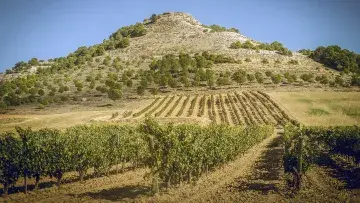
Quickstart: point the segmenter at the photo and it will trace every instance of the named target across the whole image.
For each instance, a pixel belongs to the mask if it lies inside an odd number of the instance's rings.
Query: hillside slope
[[[42,109],[50,103],[74,103],[90,101],[102,102],[107,98],[118,100],[122,98],[132,98],[137,95],[148,95],[162,92],[204,89],[222,89],[240,85],[257,88],[273,88],[283,84],[308,87],[327,87],[328,81],[334,81],[337,73],[299,53],[292,53],[284,55],[273,49],[268,50],[241,48],[229,48],[234,43],[273,46],[278,46],[282,49],[287,49],[277,42],[270,44],[264,44],[251,39],[241,34],[235,28],[229,29],[217,25],[207,26],[203,25],[189,14],[178,12],[161,14],[134,25],[124,27],[115,32],[107,39],[103,43],[89,47],[82,47],[65,57],[42,61],[34,58],[27,62],[18,62],[13,69],[5,74],[0,85],[0,106],[3,108],[25,104],[39,104]]]

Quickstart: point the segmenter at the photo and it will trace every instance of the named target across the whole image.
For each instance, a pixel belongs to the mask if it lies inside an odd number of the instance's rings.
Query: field
[[[30,127],[37,129],[44,127],[48,127],[62,129],[73,125],[101,121],[135,123],[139,120],[147,116],[154,117],[163,122],[179,122],[183,123],[192,122],[198,123],[203,125],[211,123],[217,124],[224,123],[231,125],[271,124],[276,125],[289,121],[290,117],[270,98],[265,97],[263,92],[253,91],[234,91],[229,93],[192,94],[160,96],[155,99],[142,100],[125,104],[123,107],[113,107],[116,109],[85,111],[76,111],[65,113],[39,115],[35,114],[29,115],[6,115],[0,116],[0,121],[1,131],[9,131],[13,130],[15,126]],[[119,116],[112,118],[112,113],[119,112]],[[135,107],[141,106],[140,109]]]
[[[292,115],[300,122],[306,125],[333,126],[344,125],[360,125],[360,92],[273,92],[268,94],[278,102]]]
[[[218,124],[223,123],[233,125],[271,124],[277,125],[287,121],[289,117],[281,110],[271,98],[267,98],[264,93],[255,91],[247,92],[235,92],[237,91],[229,93],[184,95],[170,96],[159,98],[148,106],[132,115],[135,118],[149,116],[155,117],[161,119],[185,119],[208,123],[213,123]]]

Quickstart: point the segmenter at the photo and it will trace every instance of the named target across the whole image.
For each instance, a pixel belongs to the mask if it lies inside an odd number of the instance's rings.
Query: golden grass
[[[277,101],[297,119],[302,123],[306,125],[337,126],[335,125],[360,125],[360,92],[274,92],[268,94]]]

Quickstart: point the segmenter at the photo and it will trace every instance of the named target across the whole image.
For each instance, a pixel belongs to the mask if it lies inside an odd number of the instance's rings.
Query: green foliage
[[[247,80],[251,83],[255,81],[255,76],[252,74],[247,74]]]
[[[360,86],[360,75],[354,75],[351,80],[351,85],[356,86]]]
[[[298,51],[300,53],[306,56],[310,56],[313,52],[312,50],[308,49],[302,49]]]
[[[264,80],[262,73],[258,72],[256,72],[255,75],[256,81],[260,84],[261,84],[265,81]]]
[[[279,84],[282,80],[282,76],[279,74],[275,74],[277,75],[271,75],[271,79],[272,81],[275,85]]]
[[[305,73],[300,76],[300,77],[303,81],[310,82],[314,82],[314,75],[311,73],[307,73],[309,74]]]
[[[214,88],[213,87],[215,83],[216,79],[215,73],[211,70],[207,69],[206,72],[206,78],[207,84],[210,88]]]
[[[297,166],[298,163],[299,151],[297,147],[301,136],[304,142],[304,147],[302,156],[303,168],[304,173],[312,164],[317,163],[326,156],[333,154],[339,154],[354,157],[359,164],[360,160],[360,130],[359,126],[323,127],[304,127],[301,129],[289,124],[285,126],[284,138],[285,142],[285,150],[284,161],[285,171],[288,172],[293,171],[293,168]]]
[[[134,25],[126,26],[121,28],[114,33],[110,36],[110,39],[112,39],[116,40],[121,38],[122,37],[132,37],[130,38],[138,37],[142,36],[146,34],[146,30],[143,24],[141,23],[137,23]]]
[[[230,46],[230,48],[235,49],[243,48],[244,49],[250,49],[257,50],[261,49],[262,50],[277,51],[278,54],[289,56],[292,56],[292,52],[286,48],[280,43],[276,41],[270,44],[264,43],[260,43],[257,45],[253,44],[250,40],[248,40],[243,43],[242,43],[239,41],[233,42]]]
[[[245,61],[246,62],[250,62],[253,61],[249,58],[246,58]]]
[[[230,32],[234,32],[239,33],[239,30],[235,28],[230,28],[228,29],[219,25],[215,25],[215,24],[209,26],[203,25],[203,27],[208,28],[209,28],[213,31],[211,32],[223,32],[227,31]]]
[[[230,85],[231,83],[231,81],[229,77],[225,76],[221,76],[219,77],[218,77],[217,81],[217,85],[221,86],[226,85]]]
[[[274,74],[270,71],[266,71],[265,74],[267,77],[270,77]]]
[[[232,78],[232,79],[240,85],[245,83],[247,79],[246,75],[247,77],[247,75],[245,71],[243,70],[237,70],[237,71],[233,73]]]
[[[4,101],[0,100],[0,109],[6,109],[7,107],[7,105]]]
[[[33,58],[29,60],[28,63],[29,65],[34,66],[38,66],[40,64],[37,58]]]
[[[258,126],[249,127],[245,129],[242,127],[233,127],[220,125],[216,126],[201,127],[197,125],[192,125],[186,124],[175,126],[170,124],[163,126],[150,119],[146,119],[139,129],[145,134],[145,138],[149,151],[149,160],[146,165],[151,169],[151,175],[155,178],[159,178],[169,186],[184,181],[184,174],[189,183],[193,181],[192,178],[198,179],[202,174],[215,167],[226,163],[232,160],[238,155],[245,152],[252,146],[259,142],[273,132],[273,127],[267,126],[260,127]]]
[[[264,58],[261,60],[261,63],[265,64],[269,64],[269,63],[268,59]]]
[[[215,126],[201,127],[197,125],[185,125],[174,126],[170,124],[162,126],[151,120],[147,120],[138,127],[114,125],[82,125],[69,128],[62,133],[58,130],[44,129],[37,131],[18,129],[19,136],[9,133],[0,136],[0,153],[2,157],[0,161],[1,168],[0,181],[8,186],[15,183],[19,176],[34,177],[39,181],[39,177],[48,175],[56,177],[60,186],[64,173],[75,170],[79,173],[79,177],[81,181],[89,169],[94,167],[95,175],[108,174],[112,166],[121,164],[130,163],[136,166],[145,165],[151,168],[151,175],[159,178],[171,184],[177,184],[187,174],[189,183],[192,176],[197,178],[204,173],[204,169],[211,169],[217,166],[227,163],[246,151],[265,138],[273,133],[273,126],[253,126],[245,128],[238,126],[234,127],[228,126]]]
[[[121,99],[122,95],[122,91],[119,89],[115,89],[111,88],[108,92],[108,96],[111,100],[115,101]]]
[[[299,65],[299,62],[297,60],[291,59],[293,60],[288,61],[288,64],[295,65]]]
[[[141,85],[140,84],[137,88],[137,94],[139,95],[143,95],[145,91],[145,87]]]
[[[288,83],[293,83],[297,80],[297,76],[295,74],[291,74],[288,72],[287,71],[284,75],[284,76],[286,79]]]
[[[320,76],[318,76],[314,79],[322,84],[328,84],[329,82],[329,81],[328,77],[324,74]]]
[[[360,73],[360,55],[356,53],[350,51],[346,49],[342,49],[338,46],[334,45],[332,46],[324,47],[322,46],[318,47],[311,55],[310,53],[310,58],[331,68],[339,71],[343,71],[347,70],[351,72],[358,73]]]
[[[5,134],[0,134],[0,156],[1,154],[0,163],[0,183],[4,185],[4,191],[5,195],[7,195],[9,186],[16,183],[16,182],[21,175],[21,169],[20,165],[21,161],[21,151],[22,153],[21,143],[15,136],[13,133],[3,133]]]
[[[151,18],[150,16],[151,23],[154,23],[161,17],[155,14],[152,14]]]

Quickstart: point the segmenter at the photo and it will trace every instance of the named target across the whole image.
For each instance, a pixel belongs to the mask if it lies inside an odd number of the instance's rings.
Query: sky
[[[183,0],[179,1],[167,0],[55,0],[0,0],[0,73],[11,67],[18,61],[27,61],[33,57],[46,60],[52,58],[65,56],[74,51],[80,46],[89,46],[99,43],[122,26],[130,25],[149,17],[154,13],[159,14],[165,12],[177,11],[190,13],[203,24],[217,24],[227,27],[236,27],[242,34],[258,41],[265,42],[279,41],[293,51],[305,48],[314,49],[319,46],[335,45],[360,53],[360,0],[213,0]]]

